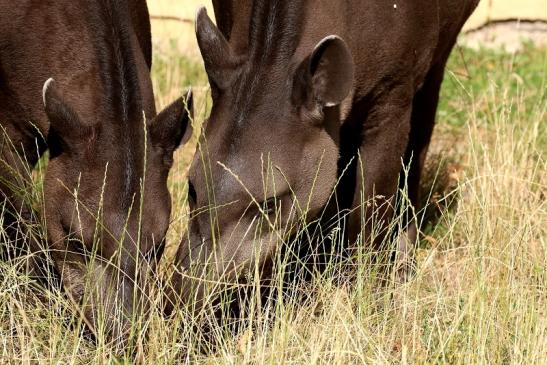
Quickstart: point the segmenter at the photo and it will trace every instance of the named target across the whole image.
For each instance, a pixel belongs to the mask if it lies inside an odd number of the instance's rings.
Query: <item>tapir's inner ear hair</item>
[[[230,45],[222,33],[209,17],[206,9],[203,7],[198,10],[196,17],[196,34],[199,48],[203,59],[210,83],[222,89],[229,84],[231,76],[230,70],[233,70],[236,66],[236,58]]]
[[[46,107],[46,94],[50,85],[55,82],[53,78],[50,78],[44,83],[42,91],[42,95],[44,107]]]

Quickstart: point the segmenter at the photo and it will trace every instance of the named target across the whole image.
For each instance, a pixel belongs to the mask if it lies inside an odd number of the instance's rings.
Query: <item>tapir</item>
[[[80,309],[91,328],[96,327],[103,313],[107,331],[117,337],[127,333],[136,308],[146,308],[146,295],[141,295],[143,281],[161,255],[170,218],[171,204],[167,181],[175,149],[187,140],[191,132],[190,122],[191,92],[178,100],[157,115],[150,75],[152,48],[149,14],[145,1],[107,0],[22,0],[18,1],[0,0],[0,154],[0,201],[3,211],[3,227],[10,245],[20,249],[29,245],[32,253],[45,247],[68,295]],[[22,192],[31,185],[30,172],[47,149],[50,153],[43,185],[44,208],[41,216],[47,232],[47,242],[39,242],[25,230],[35,215]]]
[[[258,265],[265,272],[272,264],[272,258],[286,239],[313,222],[328,223],[336,217],[348,246],[369,245],[382,249],[382,243],[391,242],[395,253],[404,262],[412,262],[412,251],[417,238],[416,221],[410,213],[395,235],[390,223],[398,210],[398,193],[404,186],[412,209],[419,209],[421,176],[434,125],[440,90],[448,58],[462,28],[479,0],[396,1],[372,0],[218,0],[214,2],[216,26],[203,8],[197,12],[196,34],[211,88],[212,108],[189,172],[188,200],[191,220],[177,254],[176,264],[180,272],[208,264],[207,274],[212,279],[225,278],[232,279]],[[186,275],[175,275],[172,287],[184,299],[196,283]],[[298,245],[314,245],[313,240],[300,240]]]

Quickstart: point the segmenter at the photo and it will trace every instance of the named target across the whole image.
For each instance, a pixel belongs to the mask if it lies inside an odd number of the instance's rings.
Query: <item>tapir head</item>
[[[178,254],[179,265],[184,269],[208,262],[216,275],[226,275],[232,277],[251,265],[265,263],[279,247],[279,243],[302,225],[318,216],[331,196],[337,181],[338,143],[341,103],[350,96],[353,85],[353,59],[344,41],[336,36],[327,36],[302,56],[296,55],[297,39],[273,41],[268,34],[263,39],[250,36],[249,46],[243,54],[236,51],[202,9],[198,12],[196,26],[197,38],[210,82],[213,101],[212,109],[189,173],[189,189],[188,198],[191,214],[188,232],[181,244]],[[280,30],[272,36],[287,37],[287,32]]]
[[[171,210],[171,203],[167,180],[175,149],[191,135],[189,110],[193,107],[191,92],[154,117],[145,116],[139,104],[127,113],[114,112],[99,120],[85,120],[64,96],[63,86],[50,79],[44,86],[43,96],[46,113],[50,122],[49,140],[50,158],[44,182],[45,215],[51,256],[60,275],[63,286],[71,299],[80,307],[89,326],[96,329],[103,322],[109,334],[125,337],[134,314],[148,305],[145,288],[145,279],[162,253]]]

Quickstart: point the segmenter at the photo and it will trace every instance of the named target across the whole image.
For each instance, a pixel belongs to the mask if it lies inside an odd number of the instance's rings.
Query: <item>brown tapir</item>
[[[403,164],[409,166],[408,193],[413,206],[418,207],[420,177],[433,128],[440,88],[447,59],[463,25],[479,0],[395,1],[374,0],[346,1],[316,0],[214,0],[218,29],[202,8],[197,14],[196,33],[210,83],[213,103],[199,150],[189,172],[189,200],[192,216],[187,235],[179,247],[177,261],[180,269],[188,269],[191,263],[213,262],[213,276],[224,274],[231,276],[253,263],[266,264],[282,240],[300,227],[326,215],[330,204],[345,216],[346,237],[351,245],[359,240],[378,244],[385,238],[395,210],[395,201]],[[403,255],[407,255],[416,239],[416,224],[410,219],[397,246]],[[177,276],[173,286],[184,297],[191,283]]]
[[[48,247],[64,287],[76,303],[86,304],[83,310],[90,325],[96,325],[98,313],[103,313],[114,334],[126,331],[135,308],[145,304],[138,285],[162,252],[171,210],[167,179],[175,149],[191,135],[188,110],[191,106],[191,92],[156,115],[150,72],[152,52],[149,16],[146,1],[106,0],[0,0],[0,121],[2,126],[0,199],[4,209],[4,227],[14,240],[22,231],[21,222],[29,218],[30,210],[19,193],[29,182],[29,172],[48,147],[50,156],[43,188]]]

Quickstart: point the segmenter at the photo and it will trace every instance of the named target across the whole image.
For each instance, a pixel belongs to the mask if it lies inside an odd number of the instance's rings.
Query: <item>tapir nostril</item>
[[[197,204],[197,193],[193,184],[190,180],[188,183],[188,200],[191,205],[194,206]]]

